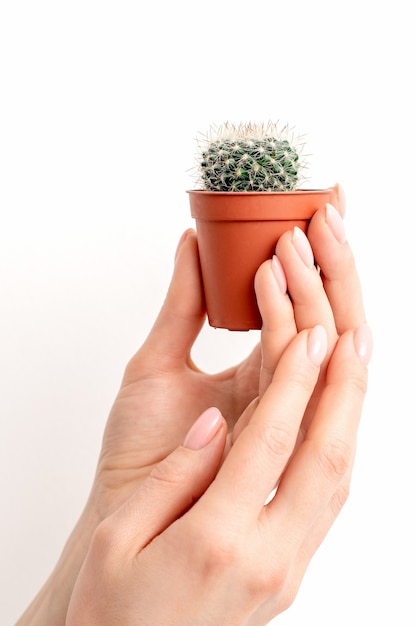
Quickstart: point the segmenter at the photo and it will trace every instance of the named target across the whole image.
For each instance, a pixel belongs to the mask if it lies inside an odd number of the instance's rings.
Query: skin
[[[182,624],[263,624],[291,604],[310,559],[330,527],[347,496],[354,455],[356,432],[366,387],[366,368],[372,344],[365,322],[360,286],[349,244],[340,235],[340,219],[322,209],[312,218],[307,239],[287,232],[277,244],[276,260],[263,263],[254,281],[263,321],[261,343],[243,363],[215,376],[199,371],[189,355],[205,319],[196,237],[192,230],[185,233],[178,248],[173,277],[164,305],[146,341],[127,366],[121,387],[108,419],[92,491],[84,511],[52,575],[17,625],[29,624]],[[185,447],[186,434],[206,407],[217,407],[221,417],[214,435],[198,450]],[[284,293],[276,279],[277,262],[289,291]],[[279,480],[279,490],[266,507],[265,499]],[[321,272],[308,260],[314,256]]]

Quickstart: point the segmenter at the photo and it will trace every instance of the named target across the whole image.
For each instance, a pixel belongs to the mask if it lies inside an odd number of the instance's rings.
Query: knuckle
[[[280,606],[281,612],[285,611],[291,607],[294,602],[298,592],[298,588],[295,584],[291,584],[286,587],[281,594],[280,599]]]
[[[114,524],[111,517],[110,517],[103,520],[96,528],[93,535],[90,547],[90,550],[93,562],[97,559],[100,563],[103,569],[111,569],[112,555],[114,554],[117,541]]]
[[[183,484],[186,479],[186,469],[183,464],[179,462],[177,455],[174,456],[169,456],[152,468],[148,479],[149,487],[174,487]]]
[[[130,357],[126,365],[124,370],[123,381],[126,385],[137,379],[140,372],[142,368],[143,359],[141,357],[141,352],[138,352]]]
[[[362,367],[359,367],[350,362],[335,375],[333,371],[331,374],[331,379],[328,384],[338,390],[353,398],[357,397],[361,399],[365,396],[368,384],[368,373],[366,369]]]
[[[252,598],[259,602],[276,596],[282,597],[287,585],[288,569],[284,564],[276,565],[269,568],[264,566],[255,573],[251,570],[247,579],[247,590]]]
[[[239,533],[236,533],[234,528],[225,529],[219,528],[218,530],[207,543],[207,551],[210,555],[209,559],[215,562],[219,561],[222,567],[225,565],[234,565],[240,561],[241,557],[241,546]]]
[[[236,571],[236,568],[242,564],[241,551],[237,536],[219,531],[214,533],[200,535],[197,541],[200,557],[200,562],[204,575],[207,579],[218,578],[219,575],[223,576],[229,571]]]
[[[291,372],[291,373],[288,377],[287,385],[287,389],[291,392],[300,393],[300,391],[306,395],[310,396],[312,392],[317,381],[317,375],[316,368],[302,366]]]
[[[268,428],[262,429],[258,434],[258,441],[261,447],[274,457],[281,458],[287,458],[292,454],[297,436],[295,429],[288,424],[281,422],[279,423],[271,423]]]
[[[366,394],[368,383],[368,379],[366,370],[361,372],[352,372],[348,381],[346,382],[350,387],[355,395],[360,394],[358,395],[363,396]]]
[[[328,439],[321,447],[318,454],[318,459],[319,465],[324,476],[331,481],[339,481],[347,472],[350,466],[353,454],[353,451],[350,445],[342,439],[335,437],[331,439]]]

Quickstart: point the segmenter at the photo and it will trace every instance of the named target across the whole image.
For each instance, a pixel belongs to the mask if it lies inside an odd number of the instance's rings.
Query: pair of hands
[[[366,387],[366,370],[371,350],[371,337],[365,321],[360,285],[340,216],[332,206],[315,214],[306,237],[298,228],[279,239],[274,258],[261,266],[254,282],[263,322],[260,346],[239,366],[217,375],[207,375],[195,368],[190,352],[205,318],[195,233],[188,231],[179,246],[173,279],[164,306],[148,339],[129,364],[107,426],[93,494],[95,505],[104,521],[98,526],[74,590],[67,618],[68,626],[87,624],[203,624],[264,624],[291,605],[310,559],[325,536],[347,497],[355,449],[356,434]]]
[[[190,352],[205,320],[205,313],[195,232],[187,231],[179,244],[173,276],[164,305],[144,345],[130,361],[108,421],[92,492],[76,533],[84,537],[75,562],[61,569],[70,571],[68,588],[56,623],[64,623],[68,603],[67,626],[122,624],[262,625],[291,605],[308,563],[336,517],[347,496],[354,457],[356,434],[365,391],[372,339],[365,321],[360,284],[341,218],[334,208],[329,206],[312,217],[307,238],[298,228],[280,237],[274,258],[261,265],[254,282],[263,322],[260,344],[242,364],[217,375],[208,375],[196,368]]]

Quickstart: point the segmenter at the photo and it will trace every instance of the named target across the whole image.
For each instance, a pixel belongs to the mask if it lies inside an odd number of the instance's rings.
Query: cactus
[[[300,175],[304,165],[301,159],[302,145],[299,138],[291,137],[288,127],[279,127],[277,123],[270,122],[266,125],[249,123],[237,125],[226,123],[213,131],[199,143],[198,167],[200,183],[205,190],[226,192],[259,191],[274,192],[291,191],[297,188],[301,179]]]

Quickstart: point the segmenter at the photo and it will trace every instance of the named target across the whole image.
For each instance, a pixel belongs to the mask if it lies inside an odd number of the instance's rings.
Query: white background
[[[147,2],[75,0],[71,2],[3,0],[0,5],[0,298],[0,622],[5,625],[15,621],[50,572],[89,492],[106,417],[117,390],[125,363],[145,337],[163,299],[170,275],[177,241],[183,230],[192,225],[185,190],[195,184],[188,170],[194,165],[195,136],[220,122],[282,120],[306,135],[312,183],[323,187],[338,181],[345,187],[348,204],[346,228],[361,273],[369,320],[376,338],[351,497],[310,567],[293,607],[275,621],[282,625],[416,624],[415,592],[416,532],[415,494],[416,466],[415,433],[416,271],[415,221],[416,107],[414,91],[416,50],[411,1],[285,2],[276,1]],[[235,334],[205,328],[194,355],[199,364],[213,372],[241,359],[257,339],[257,333]]]

